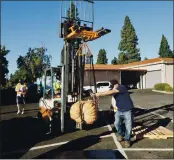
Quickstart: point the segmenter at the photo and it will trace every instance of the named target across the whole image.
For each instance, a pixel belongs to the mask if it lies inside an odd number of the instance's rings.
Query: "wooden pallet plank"
[[[145,135],[142,137],[146,138],[153,139],[167,139],[168,137],[164,135]]]
[[[173,137],[173,132],[170,130],[166,128],[161,126],[153,130],[149,130],[148,127],[141,126],[137,126],[133,128],[132,133],[135,137],[136,136],[140,134],[142,134],[144,138],[155,139],[166,139],[170,137]],[[146,132],[148,133],[145,133]]]
[[[153,131],[149,131],[151,132],[147,132],[153,135],[156,135]]]
[[[157,127],[156,132],[160,135],[165,135],[165,133],[162,133],[161,130],[160,131]]]
[[[138,131],[137,130],[137,134],[143,133],[142,132],[142,130]]]
[[[135,130],[133,131],[140,129],[141,127],[142,126],[137,126],[135,127],[131,130]]]
[[[148,131],[145,135],[154,135]]]
[[[161,132],[166,134],[173,135],[173,132],[170,130],[164,127],[161,126],[157,128],[160,130],[161,130]]]

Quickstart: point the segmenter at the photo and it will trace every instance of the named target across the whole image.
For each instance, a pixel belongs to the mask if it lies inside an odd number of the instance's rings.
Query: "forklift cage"
[[[91,0],[83,0],[79,1],[77,0],[73,0],[69,1],[61,0],[60,15],[60,24],[61,24],[66,20],[71,20],[75,22],[80,22],[81,24],[81,26],[87,26],[93,29],[94,25],[94,2]],[[68,10],[70,14],[68,16]],[[71,12],[72,14],[73,12],[74,16],[72,16]]]

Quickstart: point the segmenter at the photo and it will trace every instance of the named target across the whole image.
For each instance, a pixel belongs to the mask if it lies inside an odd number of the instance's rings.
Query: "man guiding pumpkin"
[[[117,110],[115,113],[115,120],[114,124],[117,131],[117,138],[119,142],[123,141],[123,138],[125,142],[125,147],[130,147],[130,142],[132,130],[132,110],[134,107],[133,103],[131,99],[128,91],[124,85],[118,84],[120,83],[116,80],[112,80],[110,81],[113,86],[113,88],[112,90],[99,93],[92,93],[91,96],[102,96],[113,95],[113,96],[116,101]],[[123,136],[122,125],[122,120],[124,121],[125,125],[125,133]],[[124,138],[123,137],[124,135]]]

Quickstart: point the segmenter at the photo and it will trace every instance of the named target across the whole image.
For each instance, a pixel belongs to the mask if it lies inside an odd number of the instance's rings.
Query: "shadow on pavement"
[[[168,126],[168,125],[171,121],[171,119],[167,117],[168,118],[161,118],[157,115],[151,114],[147,114],[161,109],[163,110],[172,111],[173,109],[173,104],[171,104],[169,105],[162,106],[157,108],[147,109],[134,108],[134,112],[133,112],[135,120],[133,125],[134,127],[138,126],[142,126],[144,128],[148,128],[147,129],[146,131],[141,131],[143,129],[142,128],[136,129],[136,132],[140,131],[136,136],[136,139],[134,139],[133,143],[136,143],[142,139],[143,139],[143,135],[156,129],[160,126],[164,127]]]
[[[17,111],[12,111],[2,112],[1,110],[0,115],[10,114],[15,113],[16,115]],[[25,112],[34,112],[39,111],[39,107],[38,109],[25,109]]]
[[[37,144],[44,141],[55,138],[55,136],[61,135],[61,133],[57,130],[58,131],[53,133],[55,134],[46,135],[44,123],[43,123],[36,118],[30,117],[19,117],[21,118],[16,117],[18,118],[13,118],[9,120],[4,120],[0,122],[0,138],[1,136],[0,143],[0,158],[19,158],[23,155],[28,152],[28,150]],[[25,150],[15,155],[10,153],[5,155],[4,153],[7,153],[13,151],[17,151],[20,150]],[[76,131],[75,128],[74,130],[70,130],[66,131],[68,133]],[[56,127],[59,128],[61,127]]]
[[[165,105],[160,107],[148,109],[146,109],[134,108],[134,115],[135,117],[138,116],[152,112],[156,111],[162,109],[160,110],[170,111],[174,111],[174,104],[168,104],[170,105]]]
[[[57,148],[40,155],[36,157],[33,158],[36,159],[71,159],[83,159],[96,158],[96,156],[95,158],[93,153],[93,156],[90,157],[89,151],[83,151],[86,149],[91,146],[100,142],[101,140],[100,136],[102,136],[108,134],[104,132],[104,133],[97,135],[91,135],[76,139],[69,142]],[[117,153],[118,157],[118,159],[122,159],[124,158],[121,153]],[[111,157],[103,157],[103,159],[106,159]],[[101,160],[101,157],[100,158]]]
[[[136,135],[136,139],[135,137],[132,139],[133,144],[134,144],[141,140],[142,138],[143,140],[143,135],[152,131],[158,128],[159,126],[166,127],[170,122],[171,121],[170,118],[165,118],[163,119],[155,119],[145,120],[146,124],[142,124],[144,123],[143,121],[140,123],[136,123],[135,121],[135,126],[143,126],[143,128],[146,128],[147,126],[147,130],[146,131],[141,131],[141,130],[142,129],[136,129],[136,132],[140,131],[141,132]]]
[[[33,147],[36,144],[45,139],[45,137],[43,134],[43,130],[41,125],[38,120],[38,119],[31,117],[27,117],[23,118],[13,118],[9,120],[4,120],[0,122],[1,143],[1,153],[24,149]],[[6,156],[2,154],[2,157],[0,158],[9,158],[7,154]],[[19,158],[23,155],[19,154],[17,155],[19,156],[14,158]]]

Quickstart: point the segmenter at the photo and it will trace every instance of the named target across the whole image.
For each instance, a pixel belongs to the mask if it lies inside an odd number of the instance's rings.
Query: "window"
[[[105,87],[110,85],[108,84],[110,83],[103,83],[103,87],[104,85]]]
[[[102,85],[102,83],[97,83],[97,88],[100,88]]]
[[[109,85],[109,83],[107,82],[103,83],[99,83],[97,84],[97,88],[104,87],[108,87]]]

